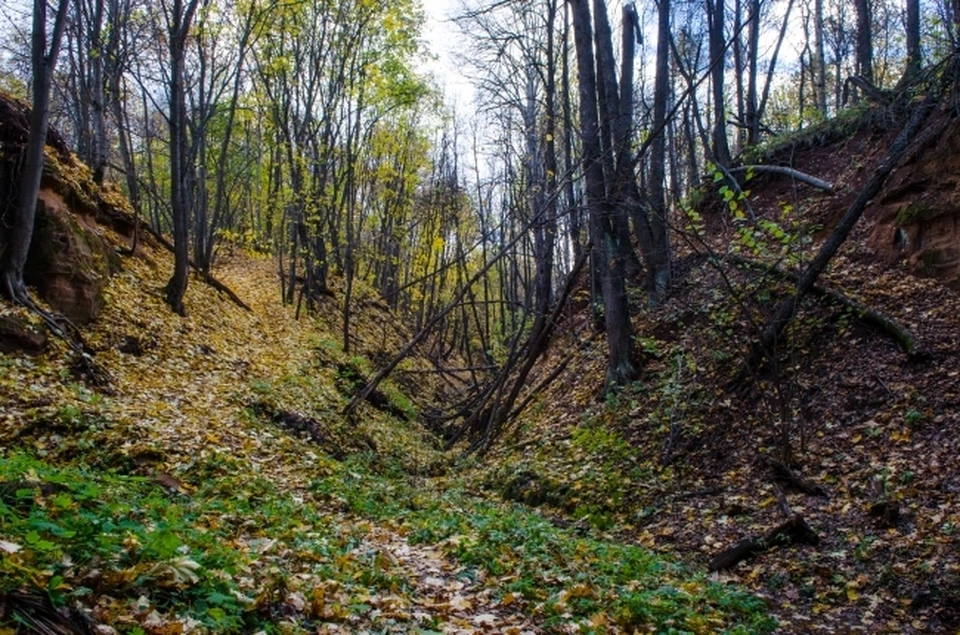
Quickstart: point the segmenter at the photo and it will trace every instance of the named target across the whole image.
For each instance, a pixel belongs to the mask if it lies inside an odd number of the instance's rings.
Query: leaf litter
[[[109,287],[105,312],[84,336],[114,380],[109,395],[71,375],[68,349],[56,341],[40,359],[0,355],[0,481],[12,484],[0,500],[0,597],[6,597],[0,625],[27,614],[25,606],[73,607],[75,619],[93,624],[97,633],[270,632],[397,632],[502,633],[647,631],[676,626],[707,633],[724,624],[739,633],[770,630],[761,605],[736,591],[693,579],[694,573],[545,524],[539,515],[495,502],[473,503],[476,493],[463,490],[436,438],[414,421],[367,407],[352,421],[338,415],[346,402],[337,373],[346,364],[369,371],[369,360],[407,336],[361,286],[358,302],[374,307],[354,315],[358,338],[350,357],[338,346],[336,305],[320,306],[315,317],[298,321],[280,302],[273,262],[240,255],[225,260],[216,274],[254,309],[245,312],[194,280],[187,293],[188,318],[173,316],[161,299],[170,264],[166,255],[145,247],[142,256],[128,259]],[[397,407],[409,410],[443,389],[425,381]],[[271,409],[309,420],[309,428],[287,428],[268,416]],[[342,450],[343,460],[335,460],[316,439]],[[643,560],[642,570],[619,566],[622,558]],[[408,387],[389,386],[386,394],[400,395]],[[428,367],[429,362],[413,358],[406,365]]]

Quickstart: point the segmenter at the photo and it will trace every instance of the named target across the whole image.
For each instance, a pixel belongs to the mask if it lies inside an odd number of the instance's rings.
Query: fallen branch
[[[485,453],[510,419],[520,413],[513,407],[532,369],[543,354],[547,351],[563,311],[577,283],[580,273],[587,261],[589,249],[584,251],[567,276],[566,282],[550,314],[539,316],[532,329],[530,339],[526,346],[527,353],[524,361],[513,380],[510,391],[505,398],[496,397],[491,407],[482,411],[490,414],[479,419],[486,419],[486,425],[481,437],[468,448],[465,454],[470,454],[478,450]],[[504,384],[511,374],[510,364],[504,366],[502,378]],[[473,423],[472,418],[464,422],[461,430],[467,430]],[[452,440],[446,444],[446,449],[450,449],[456,441]],[[553,377],[547,376],[551,382]]]
[[[830,193],[834,193],[834,188],[831,183],[789,167],[784,166],[762,165],[750,165],[730,169],[729,172],[734,173],[745,172],[750,171],[762,173],[770,173],[784,175]]]
[[[936,91],[931,90],[920,104],[915,107],[904,127],[892,145],[887,155],[882,161],[816,256],[798,280],[795,293],[780,306],[767,326],[762,332],[747,361],[747,366],[754,366],[764,355],[770,355],[778,338],[796,313],[799,304],[815,284],[817,279],[844,242],[863,213],[866,207],[880,191],[890,174],[904,156],[910,143],[930,114],[936,102]]]
[[[564,371],[572,359],[572,355],[568,355],[542,380],[535,386],[531,389],[522,402],[513,409],[505,422],[505,424],[519,416],[526,407]]]
[[[216,290],[223,293],[233,302],[238,306],[247,311],[252,311],[252,308],[248,305],[234,292],[227,285],[216,279],[210,272],[201,272],[197,266],[193,259],[189,259],[188,264],[198,275],[202,281]],[[161,245],[171,252],[174,252],[174,246],[160,234],[151,230],[150,232],[158,241]]]
[[[224,294],[239,307],[247,311],[252,311],[251,307],[245,303],[242,299],[226,285],[215,278],[208,272],[198,272],[201,280],[216,290]]]
[[[769,530],[761,536],[744,540],[714,556],[708,566],[709,571],[718,571],[728,569],[757,553],[765,551],[774,547],[792,544],[806,544],[815,546],[820,543],[819,537],[800,514],[794,514],[789,520]]]
[[[862,322],[879,330],[892,337],[904,351],[912,358],[918,358],[924,355],[918,340],[906,327],[890,316],[853,299],[839,291],[816,284],[810,289],[813,294],[826,298],[852,311]],[[724,259],[735,264],[768,274],[772,274],[778,278],[798,284],[801,278],[798,274],[784,270],[776,266],[768,265],[731,254],[727,254]]]
[[[852,75],[844,82],[843,97],[844,106],[847,102],[851,85],[859,89],[864,96],[877,103],[883,105],[889,104],[895,96],[895,92],[879,88],[861,76],[856,75]]]

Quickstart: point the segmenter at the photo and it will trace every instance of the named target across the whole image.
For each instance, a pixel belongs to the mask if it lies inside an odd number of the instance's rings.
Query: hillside
[[[960,626],[959,456],[960,402],[960,299],[956,285],[958,198],[955,148],[960,139],[956,117],[939,112],[865,215],[821,282],[824,288],[882,313],[915,336],[920,348],[910,354],[876,323],[819,292],[805,302],[774,365],[743,369],[752,336],[791,286],[767,267],[807,261],[849,205],[894,138],[897,128],[868,114],[830,122],[769,149],[761,161],[791,167],[833,183],[836,194],[827,194],[781,176],[759,175],[749,182],[751,207],[762,223],[775,223],[794,239],[757,232],[746,244],[725,211],[711,205],[703,213],[710,241],[689,248],[678,264],[680,282],[662,307],[638,310],[633,322],[643,356],[643,376],[632,386],[598,404],[605,362],[601,344],[580,328],[567,330],[547,366],[574,352],[568,368],[488,461],[484,484],[508,498],[529,502],[664,553],[677,553],[705,567],[727,549],[763,535],[800,513],[820,542],[779,546],[715,574],[715,579],[744,585],[767,600],[782,632],[955,632]],[[785,438],[792,452],[788,466],[781,461]],[[639,291],[633,306],[644,306]]]

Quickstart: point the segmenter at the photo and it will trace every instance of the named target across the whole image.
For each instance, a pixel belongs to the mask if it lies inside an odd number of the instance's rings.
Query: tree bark
[[[170,87],[170,113],[169,120],[170,142],[171,206],[173,221],[174,255],[174,272],[165,289],[167,302],[176,314],[185,315],[183,299],[188,283],[189,257],[189,245],[188,226],[190,211],[188,175],[186,104],[184,83],[186,42],[193,16],[200,0],[190,0],[188,5],[184,7],[183,0],[174,0],[168,18],[169,53],[171,66]]]
[[[856,58],[857,74],[869,84],[874,84],[873,65],[872,20],[871,0],[854,0],[857,21]]]
[[[815,99],[817,110],[824,119],[827,115],[827,98],[826,65],[824,47],[824,32],[823,0],[815,0],[813,20],[814,24],[814,46],[812,63],[815,89]]]
[[[70,0],[60,0],[48,49],[47,36],[47,0],[35,0],[34,5],[32,42],[33,96],[29,136],[18,198],[2,268],[2,290],[12,302],[32,306],[32,301],[26,289],[23,278],[24,270],[32,238],[38,196],[41,182],[49,118],[50,87],[66,23]]]
[[[653,241],[652,263],[647,263],[651,270],[651,301],[658,304],[664,296],[670,281],[670,259],[668,221],[668,212],[664,186],[666,159],[666,135],[662,132],[657,134],[650,147],[650,172],[649,191],[651,236]],[[652,128],[656,130],[662,130],[666,122],[667,104],[669,93],[670,17],[670,0],[660,0],[658,11],[658,33]]]
[[[708,17],[710,22],[709,37],[710,52],[712,67],[712,86],[714,103],[713,150],[714,160],[723,167],[728,167],[732,162],[726,131],[726,108],[724,91],[725,57],[725,46],[724,25],[725,17],[724,0],[707,0]]]
[[[594,264],[599,268],[601,288],[604,305],[604,323],[609,350],[606,377],[606,387],[624,384],[633,379],[636,373],[632,360],[633,342],[625,285],[624,264],[617,249],[617,240],[612,219],[615,211],[607,193],[603,167],[598,114],[598,89],[590,31],[591,17],[587,0],[569,0],[571,4],[579,75],[580,122],[588,214],[595,229],[594,235],[601,245],[595,251],[599,261]]]
[[[906,0],[906,42],[907,56],[904,74],[901,80],[901,84],[909,83],[920,71],[922,62],[921,53],[920,27],[921,19],[919,0]]]

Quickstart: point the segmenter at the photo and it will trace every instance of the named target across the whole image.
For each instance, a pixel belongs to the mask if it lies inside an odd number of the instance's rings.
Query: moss
[[[898,226],[903,227],[933,220],[948,213],[948,211],[924,202],[914,202],[906,205],[899,209],[896,216],[895,221]]]
[[[834,118],[824,120],[800,130],[788,132],[774,137],[759,146],[745,150],[742,163],[770,163],[782,152],[793,152],[800,148],[806,149],[823,147],[852,137],[862,130],[877,127],[884,115],[883,110],[875,107],[859,106],[842,110]]]

